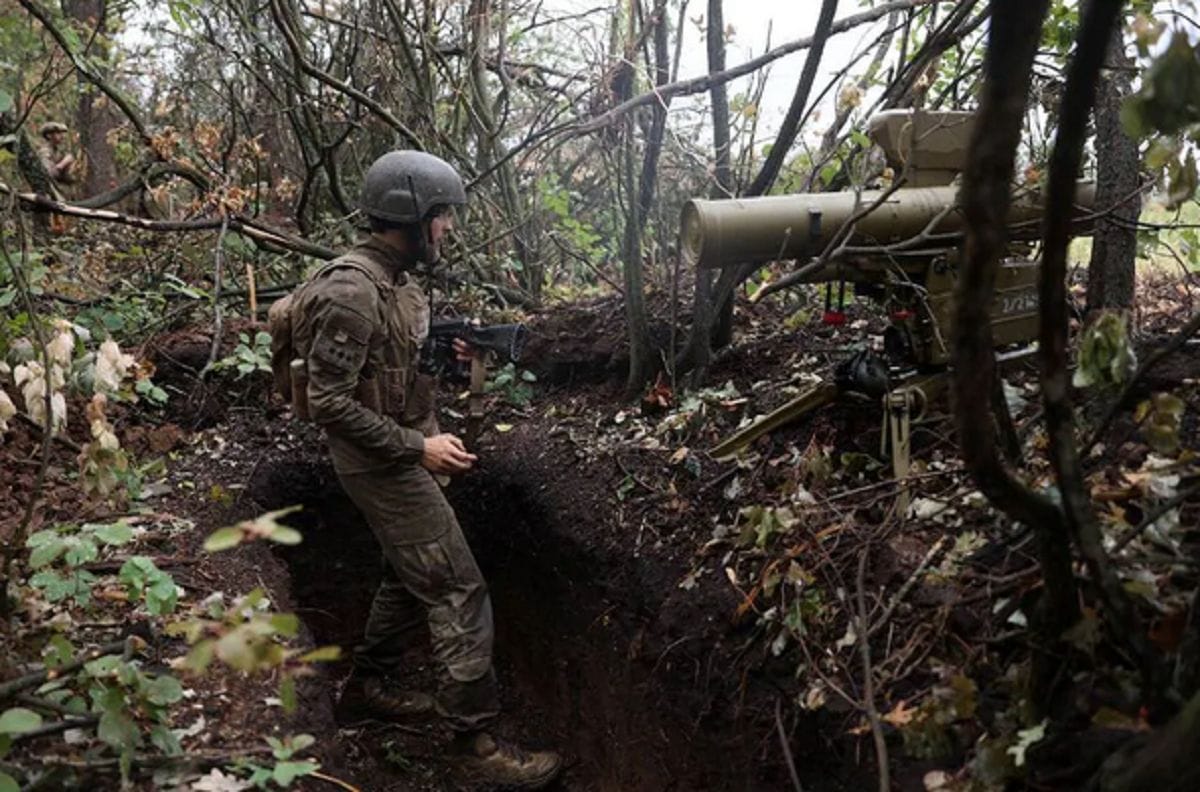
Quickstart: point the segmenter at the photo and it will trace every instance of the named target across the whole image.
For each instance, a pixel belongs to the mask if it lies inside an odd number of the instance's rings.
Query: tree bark
[[[1066,287],[1066,255],[1087,121],[1096,95],[1096,81],[1123,5],[1122,0],[1094,0],[1083,9],[1075,54],[1070,64],[1059,115],[1060,123],[1050,163],[1048,179],[1039,290],[1041,317],[1039,352],[1042,363],[1042,391],[1051,458],[1062,499],[1064,518],[1099,590],[1105,608],[1104,614],[1116,638],[1124,643],[1142,671],[1149,696],[1160,695],[1160,670],[1155,649],[1150,645],[1132,601],[1108,560],[1099,523],[1079,459],[1069,387],[1068,310]]]
[[[1095,207],[1101,214],[1096,224],[1088,273],[1087,310],[1089,314],[1106,309],[1127,311],[1132,307],[1135,286],[1136,238],[1135,224],[1141,210],[1140,179],[1140,161],[1137,142],[1126,135],[1120,123],[1120,106],[1131,90],[1134,63],[1125,50],[1122,25],[1118,25],[1110,44],[1107,73],[1101,75],[1095,112],[1097,167],[1097,189]]]
[[[655,195],[658,164],[665,133],[667,107],[665,102],[654,105],[648,138],[645,145],[640,173],[635,184],[632,175],[632,140],[627,140],[630,197],[624,236],[624,281],[629,339],[630,362],[626,391],[629,396],[637,394],[649,380],[655,368],[654,352],[650,340],[644,297],[644,266],[642,252],[642,237]],[[652,14],[655,85],[665,85],[670,79],[670,57],[668,43],[667,0],[656,0]],[[632,134],[632,124],[626,128]]]
[[[786,117],[769,156],[745,194],[751,197],[765,194],[771,188],[799,130],[799,124],[809,97],[823,53],[824,47],[833,29],[833,18],[836,12],[837,0],[824,0],[811,41],[804,66]],[[754,266],[740,265],[723,269],[710,291],[711,297],[704,308],[694,313],[690,336],[685,348],[691,353],[692,359],[688,361],[694,369],[691,378],[694,384],[703,379],[711,345],[726,346],[731,340],[734,290],[753,272]]]
[[[1016,150],[1019,145],[1033,61],[1049,0],[993,0],[981,103],[963,179],[962,199],[967,228],[955,296],[956,306],[952,337],[955,361],[953,385],[959,441],[963,459],[985,496],[1007,515],[1034,530],[1046,591],[1033,624],[1050,647],[1079,616],[1068,538],[1059,508],[1018,480],[1001,461],[990,412],[991,396],[996,375],[990,309],[998,268],[1007,246],[1007,225]],[[1034,689],[1040,687],[1046,676],[1035,671]]]
[[[730,198],[734,194],[731,165],[730,138],[730,115],[726,83],[714,81],[710,91],[712,111],[714,163],[714,183],[709,196],[715,199]],[[725,24],[723,18],[723,0],[708,0],[708,17],[706,27],[707,59],[708,71],[713,74],[724,72],[726,67]],[[710,334],[692,331],[675,363],[676,368],[692,369],[693,374],[690,381],[698,387],[708,365],[711,354]],[[705,269],[696,269],[693,297],[693,325],[699,322],[707,326],[712,324],[708,316],[713,309],[711,303],[713,274]]]
[[[1098,792],[1143,792],[1148,789],[1157,792],[1190,792],[1200,787],[1200,763],[1195,762],[1200,749],[1200,693],[1196,693],[1180,713],[1165,726],[1142,743],[1133,743],[1114,754],[1104,763],[1093,780],[1092,789]]]
[[[79,75],[80,93],[75,116],[75,128],[78,133],[85,166],[82,195],[88,197],[101,194],[117,186],[117,172],[113,147],[109,140],[110,133],[116,128],[119,120],[109,101],[83,77]],[[110,30],[109,10],[107,0],[64,0],[63,7],[67,16],[77,21],[84,30],[91,32],[90,50],[96,60],[107,62],[109,57],[108,37]]]

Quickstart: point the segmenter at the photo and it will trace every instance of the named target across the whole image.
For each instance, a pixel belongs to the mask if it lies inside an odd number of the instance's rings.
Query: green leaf
[[[17,782],[8,774],[0,772],[0,792],[20,792],[20,788]]]
[[[308,760],[296,762],[289,761],[277,763],[272,773],[272,779],[280,786],[287,787],[296,779],[310,774],[319,769],[319,764],[314,761]]]
[[[159,706],[166,706],[180,701],[183,697],[183,689],[178,680],[169,675],[161,675],[145,685],[142,691],[148,701]]]
[[[8,112],[13,107],[13,96],[8,92],[0,88],[0,113]]]
[[[305,663],[324,662],[331,662],[340,659],[342,654],[340,646],[325,646],[313,650],[301,656],[298,661]]]
[[[99,678],[113,675],[122,663],[120,656],[111,655],[107,655],[88,662],[84,667],[87,673],[94,678]]]
[[[48,669],[57,669],[72,661],[75,654],[75,650],[72,644],[62,635],[53,635],[42,652],[43,661]]]
[[[19,734],[35,730],[41,726],[42,722],[41,716],[31,710],[23,708],[12,708],[0,714],[0,733],[7,734]]]
[[[65,541],[58,539],[54,541],[35,547],[31,553],[29,559],[29,564],[30,568],[35,569],[45,566],[51,563],[66,551],[67,545]]]
[[[211,663],[213,658],[216,646],[215,641],[209,639],[197,643],[190,651],[185,661],[185,666],[190,670],[198,674],[203,673]]]
[[[285,675],[280,682],[279,695],[284,710],[289,714],[295,712],[297,705],[296,686],[294,677],[290,675]]]
[[[297,634],[299,627],[299,618],[293,614],[283,614],[273,614],[270,618],[270,623],[273,629],[279,634],[288,637],[292,637]]]
[[[77,567],[98,559],[98,547],[90,538],[82,536],[68,542],[68,548],[63,560],[71,567]]]
[[[292,737],[290,741],[293,753],[302,751],[310,747],[316,743],[316,739],[313,735],[302,733]]]
[[[209,536],[204,543],[204,549],[208,552],[217,552],[229,549],[239,544],[243,539],[243,532],[236,526],[230,526],[218,530]]]
[[[118,572],[118,579],[136,592],[140,592],[156,569],[153,563],[147,556],[135,556],[128,559],[122,566]]]
[[[122,545],[131,541],[133,537],[133,532],[131,527],[123,521],[110,524],[94,526],[92,531],[96,538],[103,543],[109,545]]]
[[[161,616],[168,615],[174,611],[177,604],[178,592],[173,578],[168,573],[161,573],[161,577],[155,580],[145,593],[145,598],[147,609],[151,614]]]
[[[159,751],[168,756],[177,756],[182,754],[182,747],[176,735],[165,724],[155,724],[150,731],[150,741]]]
[[[101,715],[97,731],[97,736],[108,745],[116,749],[124,749],[131,750],[137,747],[140,741],[140,736],[136,725],[132,719],[121,710],[108,710]]]
[[[272,541],[280,544],[292,546],[300,544],[303,539],[302,534],[293,528],[282,525],[277,525],[268,537]]]

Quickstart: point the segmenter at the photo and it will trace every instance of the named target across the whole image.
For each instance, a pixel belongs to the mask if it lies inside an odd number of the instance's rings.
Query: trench
[[[537,484],[494,473],[475,475],[470,482],[448,492],[491,589],[496,618],[496,668],[502,687],[502,733],[561,751],[569,764],[554,789],[606,792],[784,789],[788,784],[770,730],[729,717],[730,696],[711,692],[722,685],[721,657],[694,642],[680,647],[657,633],[651,615],[656,595],[648,581],[654,570],[637,570],[625,559],[618,563],[568,535],[539,501]],[[352,647],[360,636],[380,571],[380,555],[373,536],[326,466],[305,466],[292,463],[267,469],[255,497],[264,506],[300,501],[306,505],[297,522],[306,537],[302,545],[278,551],[289,570],[296,607],[316,643]],[[326,688],[330,690],[350,669],[347,661],[327,670]],[[413,632],[414,644],[422,641],[422,629]],[[436,782],[411,788],[440,789]]]

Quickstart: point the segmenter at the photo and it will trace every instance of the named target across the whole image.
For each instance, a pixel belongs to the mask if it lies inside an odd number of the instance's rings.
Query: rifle
[[[519,362],[528,334],[526,326],[520,323],[488,326],[477,325],[464,318],[432,320],[429,334],[421,351],[419,369],[422,373],[441,377],[454,381],[469,382],[469,410],[464,441],[469,448],[474,446],[483,418],[483,393],[486,376],[486,368],[483,358],[489,353],[494,354],[501,362],[514,363]],[[458,360],[453,349],[454,339],[462,339],[483,354],[477,354],[468,362]]]
[[[457,381],[468,381],[470,372],[468,363],[457,360],[453,348],[453,340],[462,339],[479,351],[494,353],[502,363],[519,362],[528,334],[526,326],[520,323],[485,326],[476,325],[466,318],[445,319],[436,319],[431,322],[430,331],[420,353],[420,372]]]

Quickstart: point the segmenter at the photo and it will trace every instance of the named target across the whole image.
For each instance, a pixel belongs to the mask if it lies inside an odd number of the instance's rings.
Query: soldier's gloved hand
[[[452,434],[444,433],[424,439],[424,452],[421,465],[431,472],[438,474],[451,474],[464,472],[470,469],[478,457],[468,452],[460,439]]]

